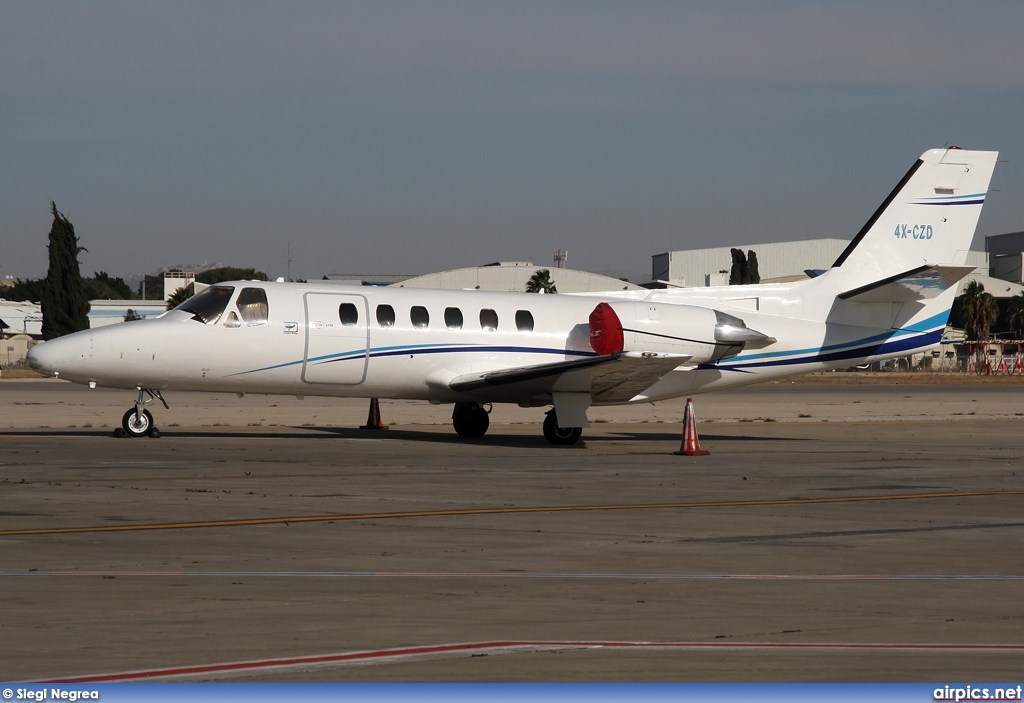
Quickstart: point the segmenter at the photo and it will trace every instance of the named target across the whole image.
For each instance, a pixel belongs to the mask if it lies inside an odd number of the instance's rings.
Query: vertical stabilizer
[[[954,147],[949,149],[936,149],[925,152],[869,220],[834,264],[832,269],[840,269],[847,284],[866,284],[902,274],[924,266],[947,265],[962,266],[965,262],[988,190],[998,154],[992,151],[969,151]]]

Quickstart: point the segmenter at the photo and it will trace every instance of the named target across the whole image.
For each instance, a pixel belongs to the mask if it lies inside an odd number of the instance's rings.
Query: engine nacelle
[[[642,352],[646,351],[690,356],[686,363],[697,364],[716,360],[739,353],[746,343],[767,339],[765,335],[750,329],[739,318],[710,308],[663,303],[618,301],[609,303],[600,303],[590,315],[591,347],[600,354],[610,354],[622,351]]]

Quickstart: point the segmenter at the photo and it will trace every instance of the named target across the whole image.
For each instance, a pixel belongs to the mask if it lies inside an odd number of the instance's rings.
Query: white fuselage
[[[817,280],[786,284],[677,290],[639,291],[581,295],[551,295],[261,282],[233,282],[218,285],[233,288],[228,304],[213,324],[205,324],[179,308],[155,320],[142,320],[84,332],[36,347],[36,367],[59,369],[60,378],[107,387],[416,399],[443,402],[466,400],[535,403],[536,399],[502,397],[500,393],[457,393],[448,387],[449,380],[469,374],[598,356],[590,344],[589,316],[599,302],[632,303],[639,309],[669,309],[682,305],[723,310],[772,339],[770,344],[706,364],[683,364],[629,399],[633,402],[650,401],[864,362],[926,348],[936,342],[946,318],[910,324],[916,333],[894,332],[892,340],[884,333],[890,322],[889,307],[864,313],[863,325],[828,325],[821,322],[821,305],[834,305],[827,281]],[[246,323],[237,302],[244,289],[262,289],[266,295],[266,318]],[[341,324],[338,310],[343,304],[355,307],[355,324]],[[709,330],[687,330],[688,334],[714,346]]]

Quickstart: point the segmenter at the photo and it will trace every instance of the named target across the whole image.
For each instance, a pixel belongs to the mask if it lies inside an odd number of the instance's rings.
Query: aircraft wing
[[[646,352],[619,352],[608,355],[459,376],[451,380],[448,385],[453,391],[473,393],[501,402],[521,402],[558,391],[573,392],[590,392],[594,403],[618,403],[625,402],[652,385],[668,372],[692,358],[687,355]]]
[[[971,266],[930,266],[926,265],[839,294],[837,298],[859,302],[880,302],[884,303],[895,302],[908,302],[933,298],[955,285],[975,269]]]

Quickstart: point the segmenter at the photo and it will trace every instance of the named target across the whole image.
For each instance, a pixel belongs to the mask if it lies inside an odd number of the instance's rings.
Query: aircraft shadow
[[[621,441],[682,441],[680,432],[654,431],[650,432],[628,431],[614,432],[608,431],[599,435],[584,435],[578,444],[568,447],[556,447],[547,442],[539,431],[535,435],[527,434],[505,435],[495,433],[476,439],[464,439],[453,432],[442,429],[436,431],[397,429],[379,430],[333,427],[296,427],[269,431],[236,431],[215,429],[207,431],[183,430],[161,431],[161,439],[251,439],[255,438],[288,440],[371,439],[424,442],[440,444],[511,447],[541,447],[551,449],[584,449],[589,444],[599,445],[603,443]],[[84,437],[118,439],[138,441],[143,438],[115,437],[112,430],[68,429],[14,430],[0,431],[0,436],[24,438],[33,437]],[[811,441],[804,438],[740,435],[700,434],[701,441],[741,442],[748,441]]]
[[[193,430],[171,431],[160,430],[160,437],[156,440],[146,437],[141,438],[119,437],[114,435],[112,430],[61,430],[57,429],[35,430],[11,430],[0,432],[0,437],[13,438],[69,438],[73,437],[106,438],[113,440],[138,442],[183,439],[246,439],[328,441],[332,439],[371,439],[459,445],[521,447],[545,447],[554,449],[538,431],[537,436],[523,435],[490,435],[477,439],[465,439],[452,432],[439,431],[396,430],[364,430],[351,428],[303,427],[262,432],[221,430],[197,431]],[[585,441],[581,440],[577,445],[565,449],[576,449],[585,448]],[[594,441],[607,438],[589,438]]]

